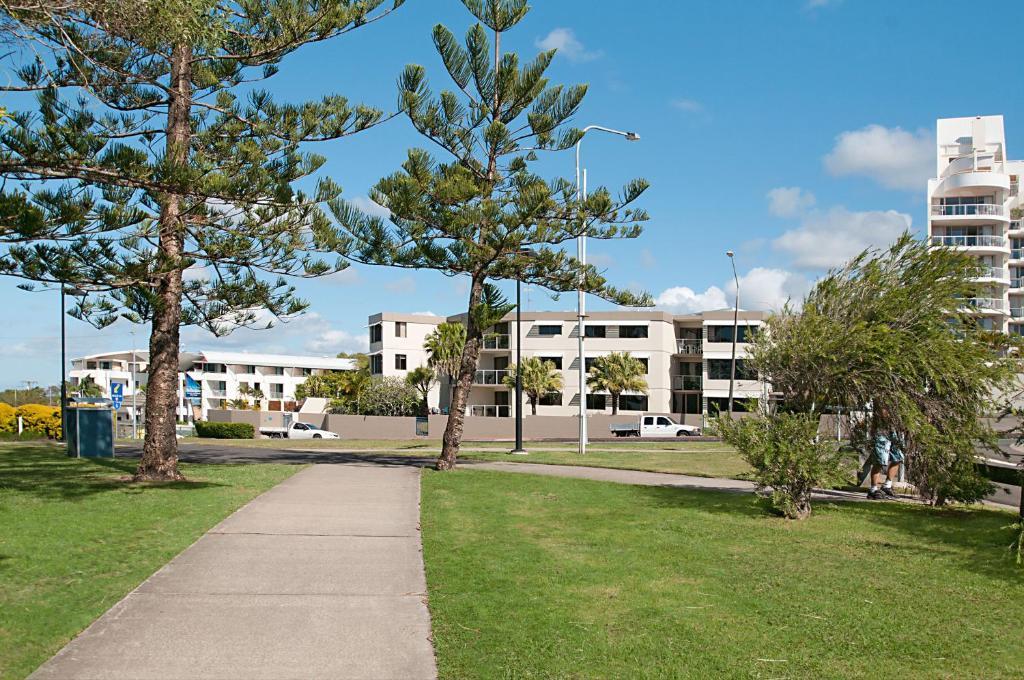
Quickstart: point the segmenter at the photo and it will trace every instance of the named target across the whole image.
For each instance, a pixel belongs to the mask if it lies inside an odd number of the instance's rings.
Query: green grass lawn
[[[294,465],[182,465],[189,482],[147,485],[125,483],[122,479],[134,470],[135,461],[68,459],[59,447],[46,445],[0,444],[0,678],[23,678],[132,589],[235,509],[303,467]]]
[[[529,456],[509,456],[510,442],[464,442],[459,459],[586,466],[673,473],[707,477],[748,478],[751,470],[732,448],[722,442],[695,442],[683,440],[646,441],[629,440],[624,442],[596,442],[589,447],[586,456],[580,456],[575,445],[571,443],[539,442],[527,443]],[[399,455],[428,457],[437,456],[441,443],[437,440],[235,440],[185,439],[184,443],[200,443],[218,446],[229,445],[242,447],[282,449],[366,451],[375,453],[383,451]]]
[[[1010,513],[989,510],[935,510],[909,504],[873,503],[818,504],[811,519],[797,523],[767,515],[749,496],[470,470],[448,473],[424,472],[422,506],[423,539],[435,643],[441,678],[733,678],[868,678],[893,676],[921,678],[1019,678],[1024,664],[1021,624],[1024,620],[1024,571],[1012,565],[1006,550]]]

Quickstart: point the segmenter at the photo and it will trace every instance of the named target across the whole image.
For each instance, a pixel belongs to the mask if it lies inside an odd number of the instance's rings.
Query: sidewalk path
[[[419,471],[416,467],[349,465],[316,465],[303,470],[234,513],[133,591],[33,674],[31,678],[118,679],[179,679],[436,678],[419,533]]]

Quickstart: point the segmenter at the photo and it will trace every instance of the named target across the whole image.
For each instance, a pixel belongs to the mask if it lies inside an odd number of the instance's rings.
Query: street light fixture
[[[519,455],[526,455],[527,453],[523,446],[522,381],[521,350],[521,284],[522,272],[520,266],[516,281],[516,348],[515,403],[515,448],[509,453]],[[536,256],[535,252],[528,248],[520,248],[518,255],[524,258],[532,258]]]
[[[587,442],[586,398],[586,376],[584,350],[585,322],[585,294],[583,288],[583,275],[581,271],[578,293],[578,350],[579,398],[579,454],[585,454]],[[623,131],[596,125],[583,127],[581,136],[576,145],[576,175],[577,201],[580,206],[586,197],[586,169],[583,170],[581,179],[580,155],[582,141],[587,132],[595,130],[624,137],[628,141],[637,141],[641,138],[636,132]],[[582,267],[586,265],[586,232],[583,228],[577,239],[577,258]]]
[[[725,252],[730,260],[734,276],[735,290],[734,315],[734,320],[732,338],[732,348],[728,405],[728,413],[730,418],[732,418],[734,407],[734,387],[736,371],[736,351],[738,327],[739,291],[739,283],[735,263],[734,253],[731,249]]]

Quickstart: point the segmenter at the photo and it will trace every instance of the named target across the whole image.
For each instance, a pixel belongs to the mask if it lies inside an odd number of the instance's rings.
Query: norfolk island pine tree
[[[365,214],[340,199],[331,202],[332,212],[353,242],[350,257],[362,263],[439,271],[449,276],[466,275],[469,280],[465,343],[451,397],[451,406],[437,468],[443,470],[454,468],[462,436],[466,405],[485,330],[499,320],[485,300],[488,281],[518,279],[559,293],[581,289],[621,305],[648,306],[651,298],[614,289],[592,265],[585,266],[567,253],[564,246],[583,234],[596,239],[636,238],[647,213],[631,206],[648,186],[644,180],[631,181],[616,200],[602,187],[581,203],[576,200],[576,186],[562,178],[547,182],[529,170],[539,152],[568,150],[581,138],[581,131],[567,126],[582,102],[587,87],[550,85],[544,75],[554,55],[554,50],[542,52],[522,67],[515,53],[501,53],[501,36],[522,21],[529,8],[524,0],[461,0],[476,20],[467,32],[464,47],[444,25],[435,26],[432,38],[457,91],[445,90],[435,97],[427,83],[424,67],[408,65],[398,81],[402,108],[414,127],[447,157],[441,162],[424,149],[410,149],[401,170],[377,182],[369,196],[390,211],[388,219]]]
[[[37,111],[12,109],[0,130],[0,175],[5,179],[0,199],[0,272],[44,286],[71,284],[90,291],[71,314],[102,328],[120,318],[151,325],[144,451],[136,473],[138,479],[179,479],[175,430],[180,326],[195,323],[219,334],[299,314],[307,307],[283,277],[321,277],[345,268],[346,241],[323,212],[324,203],[338,197],[341,189],[327,177],[314,177],[325,159],[305,152],[305,145],[351,135],[385,120],[382,112],[333,95],[295,105],[279,103],[250,84],[274,76],[282,59],[303,46],[342,35],[391,14],[404,0],[339,0],[329,3],[240,0],[221,5],[208,0],[177,0],[133,6],[102,0],[53,12],[6,9],[16,38],[37,49],[12,52],[11,84],[0,91],[37,92]],[[314,188],[307,193],[294,187],[302,179]],[[183,277],[189,267],[201,275]]]

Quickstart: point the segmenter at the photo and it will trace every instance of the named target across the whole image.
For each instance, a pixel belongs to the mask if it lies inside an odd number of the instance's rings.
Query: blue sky
[[[1023,95],[1011,76],[1019,55],[1008,28],[1024,24],[1024,6],[1011,0],[987,3],[980,25],[972,5],[921,0],[796,0],[695,2],[574,0],[535,0],[533,10],[503,46],[531,56],[540,45],[561,47],[549,74],[553,81],[591,85],[576,125],[599,124],[640,132],[642,141],[628,144],[617,137],[594,135],[583,144],[591,184],[617,188],[635,175],[652,183],[640,204],[652,214],[643,237],[631,242],[594,243],[589,253],[614,283],[651,291],[661,307],[682,312],[725,305],[733,293],[726,249],[736,250],[743,307],[772,308],[789,296],[799,297],[818,274],[868,245],[884,245],[907,226],[919,231],[924,225],[925,182],[933,171],[934,120],[940,117],[1005,114],[1010,157],[1024,157]],[[307,315],[269,331],[241,331],[219,340],[196,328],[182,331],[186,350],[206,348],[324,354],[366,348],[366,316],[380,310],[446,314],[465,310],[465,283],[430,272],[393,271],[356,266],[327,280],[298,283],[299,293],[313,303]],[[395,79],[406,63],[424,63],[435,87],[450,87],[431,44],[430,27],[440,21],[462,36],[470,16],[457,0],[411,0],[394,15],[376,25],[294,55],[267,87],[280,99],[295,101],[333,92],[387,109],[395,106]],[[59,375],[59,317],[56,293],[25,293],[15,288],[17,280],[0,277],[0,304],[7,322],[0,332],[0,386],[15,386],[25,379],[54,383]],[[324,171],[342,184],[349,200],[363,201],[371,184],[397,167],[409,146],[424,145],[402,118],[377,129],[316,148],[329,159]],[[131,347],[130,325],[121,322],[101,332],[71,318],[67,320],[70,356]],[[573,295],[554,301],[537,288],[528,293],[528,309],[571,309]],[[544,159],[545,174],[573,175],[572,152]],[[149,329],[137,328],[135,346],[145,348]]]

